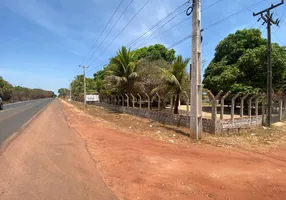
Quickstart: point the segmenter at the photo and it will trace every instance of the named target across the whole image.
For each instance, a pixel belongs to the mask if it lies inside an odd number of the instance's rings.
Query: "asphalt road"
[[[4,109],[0,111],[0,147],[5,140],[6,140],[14,133],[18,130],[36,114],[50,102],[54,99],[50,98],[48,99],[43,99],[28,101],[4,105]]]

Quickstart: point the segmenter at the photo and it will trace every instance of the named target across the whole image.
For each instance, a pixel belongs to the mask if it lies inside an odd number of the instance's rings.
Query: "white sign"
[[[99,99],[99,95],[86,95],[86,101],[95,101],[96,102],[97,101],[98,103]]]

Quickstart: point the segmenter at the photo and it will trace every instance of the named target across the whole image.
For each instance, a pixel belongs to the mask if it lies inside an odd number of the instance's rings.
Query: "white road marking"
[[[9,109],[0,110],[0,112],[5,112],[11,110],[13,108],[7,108]]]

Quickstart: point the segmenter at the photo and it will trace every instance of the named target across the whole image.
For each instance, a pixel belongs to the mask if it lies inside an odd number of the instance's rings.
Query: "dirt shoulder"
[[[286,199],[286,193],[286,152],[284,148],[279,148],[279,154],[273,154],[269,156],[263,153],[258,153],[227,145],[228,148],[223,148],[225,144],[211,145],[204,141],[196,142],[183,135],[185,132],[175,127],[167,126],[141,118],[136,119],[132,116],[116,113],[97,107],[95,111],[90,108],[85,113],[81,109],[81,105],[67,103],[63,102],[64,111],[68,121],[86,143],[87,148],[92,157],[97,161],[97,166],[105,182],[113,189],[120,199],[235,199]],[[127,120],[128,116],[132,120]],[[96,112],[91,116],[92,112]]]
[[[96,168],[96,164],[87,151],[84,143],[73,129],[69,127],[61,108],[59,101],[55,100],[38,116],[34,119],[32,123],[14,140],[11,143],[0,156],[0,169],[1,173],[0,184],[0,200],[12,200],[16,199],[27,200],[35,199],[48,200],[57,200],[100,199],[104,200],[117,199],[116,197],[105,184],[102,179]]]

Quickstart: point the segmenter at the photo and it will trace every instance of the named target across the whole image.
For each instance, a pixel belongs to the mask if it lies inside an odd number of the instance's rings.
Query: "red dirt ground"
[[[286,150],[283,148],[267,157],[265,154],[256,153],[235,148],[220,148],[209,145],[196,143],[182,144],[172,144],[146,137],[131,134],[115,128],[106,121],[99,117],[92,117],[81,111],[74,106],[68,103],[62,102],[64,112],[71,127],[75,129],[83,140],[86,142],[86,146],[93,159],[96,160],[98,169],[107,185],[116,193],[120,199],[136,200],[137,199],[147,200],[172,199],[188,200],[193,199],[249,199],[253,200],[257,199],[286,199]]]

